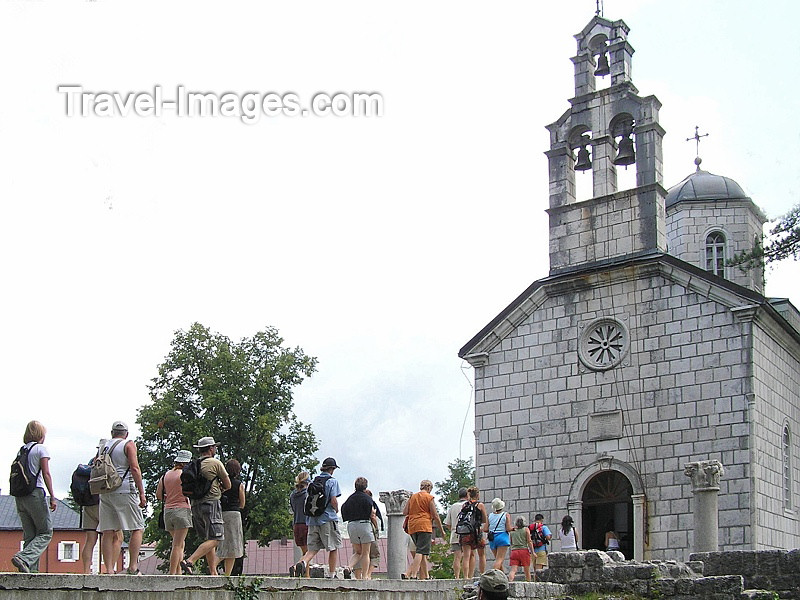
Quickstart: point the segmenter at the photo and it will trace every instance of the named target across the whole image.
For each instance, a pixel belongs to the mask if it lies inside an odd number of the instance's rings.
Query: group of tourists
[[[402,579],[426,579],[435,525],[450,538],[455,578],[470,578],[476,569],[496,583],[505,576],[504,563],[508,554],[510,569],[507,580],[513,581],[521,568],[527,581],[535,580],[535,570],[548,566],[547,550],[553,536],[540,513],[529,526],[522,516],[512,519],[500,497],[491,501],[491,514],[480,500],[477,487],[459,489],[459,500],[450,507],[443,523],[437,510],[431,481],[426,478],[403,506],[404,529],[408,535],[412,559]],[[210,573],[216,575],[219,562],[223,562],[225,575],[233,574],[235,563],[244,553],[241,511],[245,506],[245,490],[240,478],[241,464],[233,458],[224,464],[216,458],[217,444],[213,437],[202,437],[194,447],[199,456],[196,460],[188,449],[176,452],[172,466],[157,482],[156,497],[162,503],[160,524],[172,537],[168,574],[194,574],[196,561],[204,557]],[[303,557],[289,568],[290,577],[311,577],[311,562],[320,550],[328,551],[328,577],[337,577],[342,536],[339,530],[339,512],[347,527],[354,553],[341,572],[344,578],[370,579],[379,562],[379,528],[384,529],[383,518],[363,476],[354,481],[355,492],[339,507],[341,489],[333,473],[339,467],[332,456],[323,460],[320,474],[313,479],[307,470],[298,474],[289,502],[293,515],[293,538]],[[135,441],[128,440],[128,427],[123,421],[113,422],[110,439],[100,439],[91,463],[110,464],[114,482],[89,480],[99,486],[98,501],[81,507],[81,522],[87,536],[81,554],[84,571],[89,574],[95,545],[100,538],[100,554],[106,573],[141,574],[138,566],[147,502]],[[47,430],[39,421],[29,421],[24,432],[23,445],[12,468],[11,488],[23,530],[23,548],[10,559],[19,572],[39,572],[39,559],[49,545],[53,532],[51,514],[57,508],[49,465],[50,456],[44,444]],[[571,516],[564,516],[557,531],[561,552],[578,551],[580,541]],[[187,558],[184,553],[188,529],[193,528],[202,542]],[[122,531],[130,531],[128,567],[121,567]],[[619,539],[610,523],[605,539],[607,550],[619,550]],[[494,556],[493,568],[487,572],[485,551],[487,544]]]
[[[371,579],[374,569],[379,565],[380,553],[378,544],[379,528],[384,529],[383,518],[364,477],[358,477],[354,483],[354,491],[340,507],[338,499],[341,495],[341,488],[333,475],[338,466],[334,457],[328,457],[322,462],[321,473],[312,480],[307,470],[299,473],[295,480],[295,487],[290,496],[289,502],[293,515],[293,530],[294,542],[302,551],[302,558],[288,569],[291,577],[311,577],[311,562],[320,550],[328,551],[328,577],[334,578],[338,576],[338,551],[342,546],[342,537],[339,528],[339,511],[343,521],[347,523],[348,535],[353,548],[353,553],[348,564],[343,566],[342,573],[343,578]]]
[[[202,437],[194,446],[200,457],[195,460],[188,449],[176,452],[173,465],[159,480],[155,496],[165,504],[162,508],[163,528],[172,535],[169,574],[193,574],[195,560],[205,557],[210,573],[216,574],[219,560],[223,560],[226,575],[232,572],[235,559],[245,554],[240,511],[245,505],[244,487],[239,479],[241,465],[233,458],[224,465],[216,458],[217,444],[213,437]],[[81,560],[85,574],[90,572],[95,545],[99,537],[101,560],[106,572],[139,575],[139,556],[145,523],[144,513],[147,503],[136,443],[128,438],[128,427],[122,420],[112,423],[110,439],[100,439],[91,462],[93,478],[89,482],[96,500],[81,506],[81,523],[87,537],[81,549]],[[13,465],[10,485],[23,531],[23,548],[11,558],[12,565],[22,573],[39,572],[39,558],[47,549],[53,534],[51,513],[57,508],[49,465],[50,455],[45,445],[46,428],[36,420],[27,423],[21,448]],[[203,541],[194,553],[184,559],[184,544],[190,526]],[[200,492],[187,496],[184,468],[195,462],[198,477],[189,483]],[[121,558],[123,531],[130,531],[128,567],[123,568]],[[95,466],[108,465],[108,472],[95,476]],[[27,488],[19,482],[29,481]]]
[[[526,581],[535,580],[535,571],[548,567],[548,547],[553,536],[542,514],[536,514],[533,523],[527,525],[524,517],[513,518],[505,509],[505,503],[498,497],[491,501],[491,514],[480,500],[478,487],[459,488],[459,499],[448,510],[444,525],[440,520],[431,491],[433,486],[429,480],[422,480],[419,491],[411,496],[404,509],[404,514],[408,515],[407,531],[415,548],[415,557],[402,578],[427,578],[427,557],[430,553],[431,540],[434,522],[444,534],[446,528],[450,531],[449,540],[454,558],[453,566],[455,578],[470,578],[475,571],[476,563],[480,573],[486,572],[486,560],[485,549],[489,547],[494,557],[493,570],[503,572],[505,559],[508,555],[510,570],[508,576],[512,582],[521,567]],[[568,515],[563,518],[557,534],[563,552],[577,551],[579,547],[578,536],[572,517]]]

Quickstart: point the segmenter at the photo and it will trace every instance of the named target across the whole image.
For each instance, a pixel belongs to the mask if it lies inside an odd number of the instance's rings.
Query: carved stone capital
[[[402,515],[403,506],[413,493],[406,490],[396,490],[391,492],[380,492],[379,495],[381,502],[386,506],[387,516]]]
[[[693,492],[712,491],[719,491],[720,478],[724,473],[724,469],[721,463],[716,460],[691,462],[685,465],[684,473],[692,479]]]

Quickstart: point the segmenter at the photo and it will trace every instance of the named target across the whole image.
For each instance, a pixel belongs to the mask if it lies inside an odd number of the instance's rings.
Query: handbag
[[[165,501],[162,500],[160,504],[161,504],[157,522],[159,529],[165,530],[164,512],[165,510]],[[163,476],[162,477],[161,482],[163,494],[165,495]]]
[[[487,533],[487,537],[488,541],[493,541],[495,536],[497,526],[498,525],[502,522],[504,521],[505,513],[503,513],[498,521],[497,525],[496,524],[495,529],[492,530]]]

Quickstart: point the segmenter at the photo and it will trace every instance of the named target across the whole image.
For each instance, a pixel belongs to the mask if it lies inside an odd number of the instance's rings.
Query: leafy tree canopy
[[[737,255],[728,263],[738,266],[743,270],[749,270],[756,267],[762,267],[770,263],[782,260],[790,257],[796,260],[800,257],[800,203],[787,213],[774,221],[774,225],[770,231],[768,241],[765,245],[759,243],[755,245],[753,249]]]
[[[310,427],[299,422],[293,412],[292,390],[316,370],[317,359],[307,356],[300,348],[286,349],[277,330],[271,327],[236,342],[195,322],[187,331],[176,331],[170,350],[149,387],[151,402],[138,410],[137,421],[143,434],[138,441],[140,462],[149,498],[154,498],[158,479],[172,466],[175,453],[181,449],[191,449],[200,437],[213,436],[218,443],[218,456],[223,462],[234,457],[242,464],[241,478],[247,494],[243,523],[245,539],[256,539],[262,544],[291,533],[291,521],[287,501],[297,472],[311,469],[317,462],[313,455],[318,448],[318,442]],[[145,531],[148,539],[158,541],[157,550],[162,557],[170,544],[168,533],[157,528],[154,517]],[[187,539],[187,548],[192,545],[192,539]]]
[[[472,456],[466,460],[458,458],[448,465],[449,474],[448,478],[441,482],[436,482],[435,487],[436,493],[445,510],[458,500],[458,492],[459,488],[463,487],[467,488],[475,485],[475,469]]]

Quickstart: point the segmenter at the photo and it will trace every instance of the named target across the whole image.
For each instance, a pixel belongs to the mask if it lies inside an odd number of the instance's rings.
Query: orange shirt
[[[411,496],[408,501],[408,534],[420,532],[433,532],[432,519],[429,508],[430,503],[433,499],[432,495],[425,491],[419,491]]]

